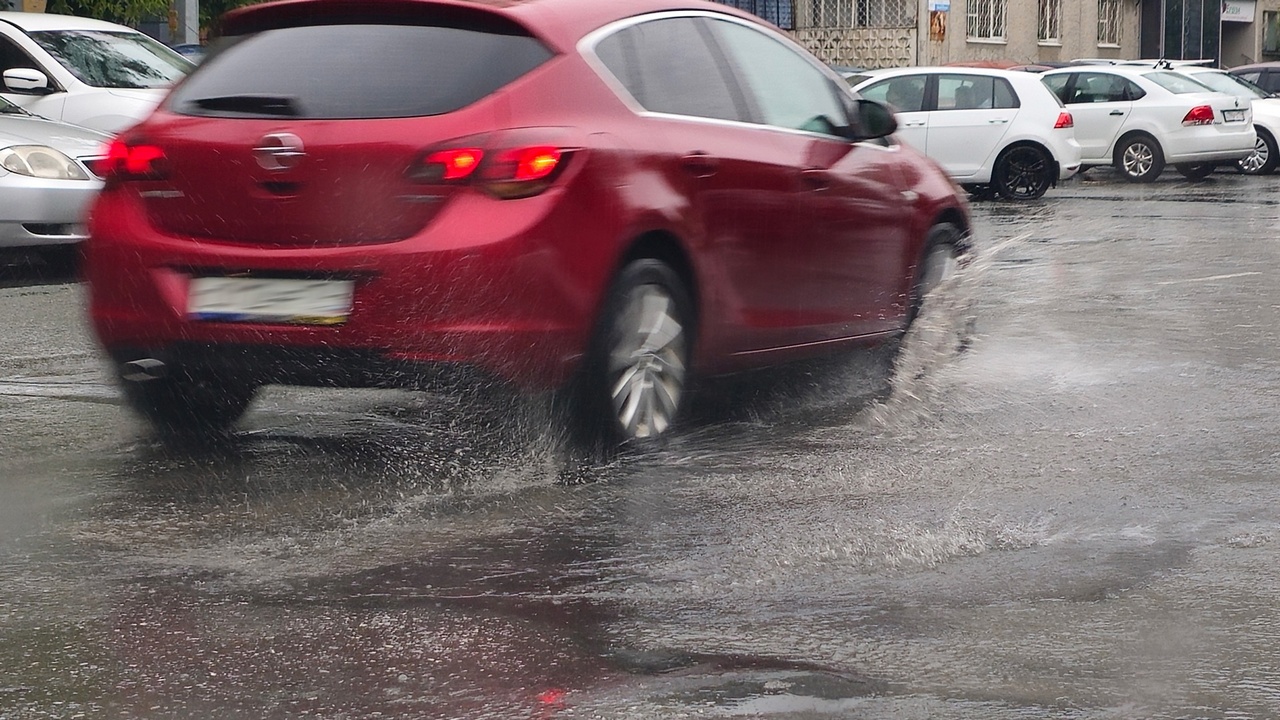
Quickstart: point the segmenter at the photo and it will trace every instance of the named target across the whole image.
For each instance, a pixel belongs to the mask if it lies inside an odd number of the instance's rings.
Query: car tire
[[[1002,198],[1009,200],[1031,200],[1041,198],[1053,184],[1056,176],[1056,167],[1051,157],[1043,149],[1030,145],[1016,145],[1005,150],[997,159],[993,168],[992,185]]]
[[[652,445],[678,422],[689,400],[688,384],[694,321],[693,304],[682,280],[670,266],[656,259],[640,259],[627,264],[612,283],[577,386],[572,389],[577,441],[608,451],[626,445]]]
[[[1206,178],[1213,173],[1216,168],[1215,163],[1181,163],[1174,166],[1176,170],[1186,178],[1190,180],[1201,180]]]
[[[183,376],[170,375],[141,381],[124,380],[123,390],[126,403],[162,434],[168,436],[194,436],[215,435],[226,432],[247,410],[258,390],[255,386],[211,376],[199,379]]]
[[[1113,159],[1114,166],[1124,179],[1131,182],[1153,182],[1163,171],[1165,163],[1162,150],[1153,137],[1142,134],[1125,137],[1116,147]]]
[[[948,222],[936,224],[931,228],[926,238],[920,260],[917,265],[909,303],[906,328],[910,327],[918,316],[928,296],[956,271],[961,254],[964,235],[956,225]]]
[[[1257,138],[1254,152],[1236,162],[1236,168],[1240,173],[1248,175],[1268,175],[1274,172],[1280,160],[1280,150],[1273,135],[1265,129],[1255,125],[1257,132]]]

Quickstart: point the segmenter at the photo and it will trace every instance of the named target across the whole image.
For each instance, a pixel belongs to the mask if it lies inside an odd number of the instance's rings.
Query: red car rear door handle
[[[801,172],[801,181],[805,188],[812,191],[823,191],[828,189],[831,184],[831,180],[827,171],[820,169],[806,169]]]
[[[700,178],[709,177],[715,174],[718,168],[719,161],[706,153],[698,152],[694,152],[684,156],[681,160],[681,165],[684,170],[693,175]]]

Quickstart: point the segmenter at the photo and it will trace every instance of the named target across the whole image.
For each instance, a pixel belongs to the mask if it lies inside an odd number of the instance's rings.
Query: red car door
[[[789,273],[799,281],[790,294],[792,315],[803,322],[811,338],[830,340],[898,328],[901,317],[900,293],[907,261],[908,226],[904,216],[913,206],[895,166],[897,147],[872,141],[855,143],[845,137],[851,98],[802,51],[753,27],[729,21],[712,22],[716,36],[730,57],[762,125],[769,128],[772,144],[783,152],[779,163],[790,164],[794,187],[792,219],[783,241]]]

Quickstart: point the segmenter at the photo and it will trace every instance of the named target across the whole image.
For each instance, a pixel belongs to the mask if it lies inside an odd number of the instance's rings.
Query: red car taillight
[[[1202,105],[1192,108],[1184,117],[1181,123],[1185,126],[1212,125],[1214,122],[1214,112],[1211,106],[1207,105]]]
[[[1055,123],[1054,128],[1059,129],[1073,128],[1074,126],[1073,117],[1069,112],[1061,111]]]
[[[429,154],[409,172],[412,180],[426,183],[463,181],[475,172],[484,156],[484,150],[477,148],[459,148],[437,151]]]
[[[525,145],[520,144],[493,148],[468,146],[430,150],[411,166],[405,175],[416,183],[471,185],[501,199],[523,198],[539,194],[552,186],[574,153],[574,149],[555,145],[535,144]]]
[[[567,150],[549,146],[536,146],[504,150],[494,156],[481,171],[479,180],[483,189],[500,198],[511,198],[526,197],[540,193],[550,186],[568,155]]]
[[[123,139],[117,138],[110,145],[106,157],[95,162],[90,170],[110,183],[140,180],[155,180],[167,177],[169,170],[167,158],[160,147],[144,143],[132,144]]]

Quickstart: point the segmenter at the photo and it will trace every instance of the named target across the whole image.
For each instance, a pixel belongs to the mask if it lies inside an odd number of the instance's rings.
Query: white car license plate
[[[206,321],[334,325],[345,322],[351,311],[355,282],[348,280],[323,280],[233,277],[196,277],[191,280],[188,299],[188,317]]]
[[[1235,122],[1243,122],[1245,118],[1245,110],[1241,109],[1229,109],[1223,111],[1224,121],[1228,123]]]

